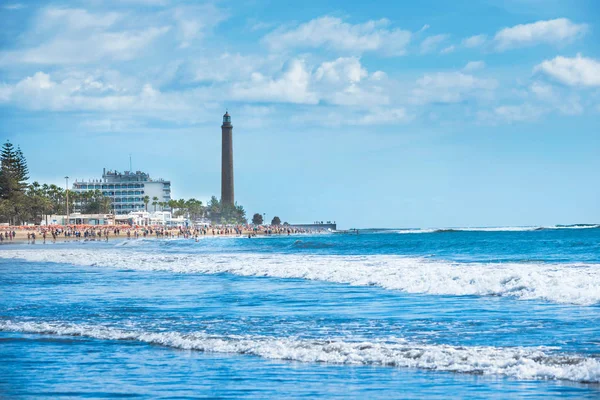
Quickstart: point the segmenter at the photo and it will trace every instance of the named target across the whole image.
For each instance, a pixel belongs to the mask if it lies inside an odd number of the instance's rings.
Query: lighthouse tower
[[[234,186],[233,163],[232,127],[231,118],[227,111],[223,117],[222,132],[222,164],[221,201],[222,205],[234,205]]]

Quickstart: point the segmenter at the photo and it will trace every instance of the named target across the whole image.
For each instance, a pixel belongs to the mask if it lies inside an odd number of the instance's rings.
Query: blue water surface
[[[591,274],[600,263],[600,229],[550,229],[525,231],[452,231],[448,232],[364,231],[357,235],[330,234],[260,238],[203,238],[199,240],[112,240],[105,242],[42,243],[0,246],[0,396],[5,397],[103,397],[334,398],[470,398],[549,397],[600,398],[600,306],[504,296],[437,295],[390,290],[377,286],[353,285],[295,278],[241,275],[234,273],[186,273],[140,269],[123,261],[142,252],[147,258],[183,255],[200,258],[210,255],[254,255],[280,258],[283,264],[289,255],[311,255],[336,269],[334,256],[372,257],[403,256],[458,264],[482,263],[491,270],[506,263],[527,266],[545,264],[557,269],[585,267]],[[411,367],[388,362],[397,346],[409,347],[411,356],[422,363]],[[91,259],[78,262],[61,262],[60,254],[83,251]],[[510,361],[522,366],[542,364],[517,372],[495,357],[510,353]],[[516,349],[540,351],[541,355],[524,355],[525,363],[512,353]],[[419,358],[423,347],[438,354],[430,361]],[[461,352],[482,349],[479,358],[465,358]],[[468,365],[469,370],[456,370],[452,364]],[[103,264],[92,259],[95,253],[103,255]],[[114,261],[114,267],[105,266],[106,259]],[[348,351],[345,344],[358,344]],[[241,341],[243,346],[227,347]]]

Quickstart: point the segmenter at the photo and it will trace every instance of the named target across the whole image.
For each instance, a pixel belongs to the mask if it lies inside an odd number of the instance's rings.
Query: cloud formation
[[[494,40],[496,49],[502,51],[514,48],[529,46],[542,43],[557,45],[568,43],[586,33],[588,29],[587,24],[576,24],[565,18],[540,21],[528,24],[522,24],[502,29],[496,33]]]
[[[425,54],[433,52],[437,50],[440,45],[446,41],[450,36],[446,34],[439,34],[437,35],[429,36],[422,41],[420,47],[421,53]]]
[[[51,7],[42,10],[39,14],[34,29],[28,34],[31,38],[38,39],[38,45],[18,50],[0,52],[0,64],[13,64],[17,63],[36,64],[77,64],[88,63],[100,60],[113,60],[117,61],[130,60],[135,58],[156,39],[169,31],[171,27],[165,26],[151,27],[126,30],[112,29],[119,20],[123,19],[123,15],[115,12],[99,13],[91,13],[82,9],[56,8]]]
[[[593,59],[584,57],[579,54],[573,58],[558,56],[553,59],[544,61],[535,67],[533,71],[543,73],[551,77],[564,84],[574,86],[600,86],[600,62]]]
[[[486,35],[480,34],[482,35],[477,35],[466,38],[461,42],[464,47],[471,48],[479,47],[485,43],[487,39]]]
[[[411,33],[405,30],[389,28],[390,23],[387,19],[373,20],[360,24],[350,24],[337,17],[324,16],[310,21],[288,30],[283,29],[274,31],[265,36],[264,42],[271,50],[278,51],[296,48],[317,48],[322,47],[351,53],[376,52],[392,56],[405,54],[407,46],[411,38]]]
[[[457,103],[465,100],[469,98],[489,98],[498,85],[497,81],[493,79],[478,78],[472,75],[461,72],[439,72],[441,73],[427,74],[417,80],[416,85],[412,92],[414,102],[418,104],[435,103]]]
[[[314,104],[318,103],[318,96],[310,90],[310,86],[311,75],[304,61],[300,60],[293,60],[284,72],[279,77],[275,78],[268,77],[258,72],[252,73],[250,81],[237,83],[233,87],[230,94],[234,99],[247,101],[270,102],[284,102],[304,104]]]

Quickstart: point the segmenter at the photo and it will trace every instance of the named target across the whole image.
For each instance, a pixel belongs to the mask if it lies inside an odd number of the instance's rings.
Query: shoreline
[[[183,240],[198,241],[211,238],[244,238],[248,239],[257,238],[278,237],[307,236],[328,233],[326,232],[292,232],[268,233],[264,231],[243,231],[242,234],[233,232],[225,233],[216,233],[208,232],[205,234],[189,235],[185,236],[180,234],[179,237],[176,233],[172,233],[162,235],[148,234],[144,236],[138,232],[138,236],[131,235],[129,238],[126,233],[116,234],[110,234],[106,236],[82,237],[58,235],[55,240],[50,234],[44,240],[43,236],[36,234],[36,239],[27,238],[27,232],[17,230],[14,239],[5,239],[0,242],[0,246],[15,244],[29,244],[33,245],[42,244],[54,244],[76,242],[100,242],[105,243],[119,241],[154,240]]]

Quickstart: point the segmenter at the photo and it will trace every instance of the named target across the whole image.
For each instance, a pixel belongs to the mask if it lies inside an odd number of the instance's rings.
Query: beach
[[[254,227],[249,225],[227,226],[209,226],[190,229],[186,228],[167,228],[160,226],[137,226],[133,227],[124,225],[95,226],[91,225],[75,225],[71,226],[53,226],[49,227],[31,226],[0,227],[1,244],[21,243],[67,242],[72,241],[109,241],[117,239],[136,239],[140,238],[171,239],[177,238],[190,239],[198,239],[204,237],[250,237],[276,235],[290,235],[323,233],[324,230],[311,230],[291,227],[277,226],[260,226]]]

